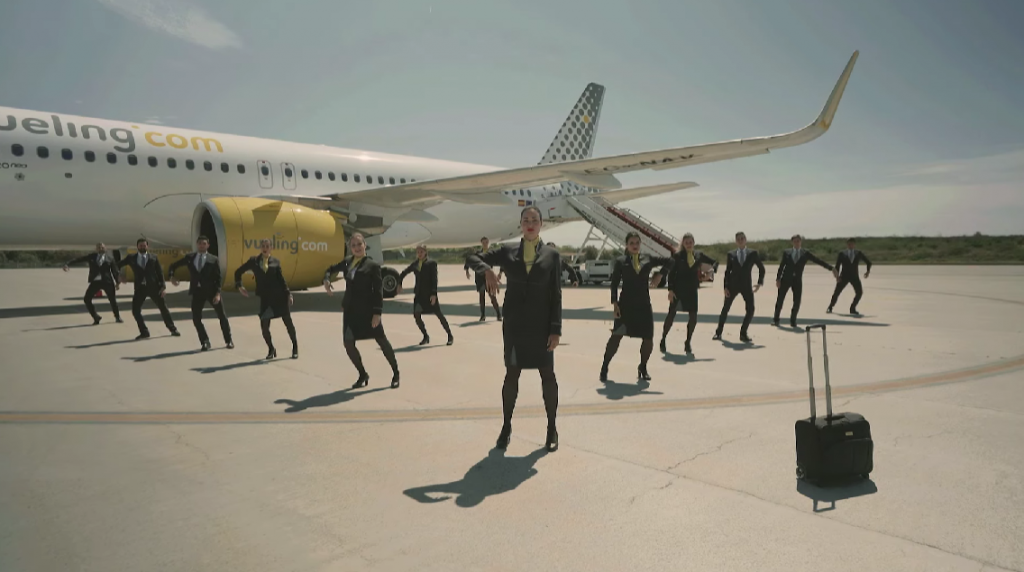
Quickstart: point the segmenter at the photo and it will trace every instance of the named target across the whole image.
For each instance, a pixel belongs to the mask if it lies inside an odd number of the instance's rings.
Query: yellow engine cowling
[[[192,233],[193,243],[200,234],[210,238],[210,251],[219,258],[224,279],[223,290],[235,290],[234,272],[250,257],[260,253],[260,241],[268,237],[273,243],[272,256],[280,260],[284,277],[291,289],[303,289],[322,285],[324,270],[345,257],[344,217],[330,212],[313,209],[282,201],[247,197],[220,197],[203,201],[197,206],[193,216]],[[247,272],[242,279],[243,286],[251,291],[256,287],[253,275]]]

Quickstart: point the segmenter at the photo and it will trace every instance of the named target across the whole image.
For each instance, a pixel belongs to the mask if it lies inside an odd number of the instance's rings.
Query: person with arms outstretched
[[[865,280],[869,277],[872,265],[870,261],[862,251],[856,249],[856,241],[853,237],[847,240],[847,248],[839,253],[835,266],[839,274],[838,282],[826,313],[832,313],[839,296],[848,284],[853,286],[855,295],[850,308],[850,314],[858,316],[857,306],[863,295],[863,290],[858,271],[859,264],[862,260],[866,264]]]
[[[157,305],[165,325],[173,337],[179,337],[180,335],[166,306],[164,299],[166,292],[166,285],[163,272],[157,256],[149,252],[148,240],[141,238],[137,240],[137,253],[125,257],[118,262],[119,269],[128,266],[132,268],[135,290],[132,302],[132,312],[140,332],[137,340],[150,338],[150,333],[142,316],[141,309],[147,297]],[[122,275],[120,279],[123,284],[126,278]]]
[[[684,349],[687,354],[692,354],[691,340],[697,323],[698,309],[698,296],[703,264],[713,265],[713,271],[717,272],[718,262],[700,251],[695,250],[695,239],[691,233],[685,233],[681,241],[678,250],[673,256],[673,261],[668,276],[668,293],[669,307],[663,329],[663,334],[660,344],[660,349],[663,353],[667,352],[666,341],[673,324],[677,311],[688,312],[687,334]]]
[[[745,314],[740,333],[740,339],[744,342],[753,342],[747,333],[755,311],[754,295],[764,283],[765,268],[757,251],[747,248],[747,239],[744,232],[738,232],[735,236],[737,249],[728,253],[727,265],[723,281],[725,298],[717,329],[713,339],[720,341],[730,308],[736,296],[741,294],[745,303]],[[757,284],[753,284],[751,277],[751,271],[755,265],[758,269],[759,273]]]
[[[672,263],[672,258],[650,257],[640,254],[641,242],[640,234],[630,231],[626,237],[626,254],[616,259],[611,279],[611,298],[615,319],[610,337],[607,342],[600,377],[601,382],[608,382],[608,368],[612,359],[616,353],[623,336],[641,338],[640,361],[637,370],[637,378],[646,381],[652,380],[646,368],[653,349],[653,337],[654,333],[653,314],[649,288],[654,281],[660,282],[661,277]],[[651,272],[654,267],[661,267],[657,276],[652,279]],[[621,282],[622,292],[618,293]]]
[[[505,318],[503,325],[504,363],[506,370],[502,391],[504,422],[497,441],[497,448],[504,449],[508,446],[512,429],[511,422],[517,398],[521,372],[525,369],[537,369],[541,378],[543,399],[548,421],[546,447],[550,452],[558,449],[556,422],[558,389],[554,368],[554,351],[558,347],[562,331],[561,265],[559,253],[542,242],[539,234],[544,222],[540,210],[533,205],[521,210],[520,225],[523,237],[517,245],[503,245],[499,248],[470,254],[467,259],[467,265],[476,272],[484,274],[488,293],[497,294],[499,279],[492,268],[497,267],[504,272],[508,283],[502,310]]]
[[[211,345],[208,334],[202,322],[202,313],[207,303],[211,304],[215,311],[219,321],[225,343],[228,349],[234,349],[229,322],[223,307],[221,291],[222,277],[219,259],[209,251],[209,238],[201,235],[196,240],[196,252],[187,254],[182,258],[170,264],[168,268],[168,279],[176,286],[180,283],[174,276],[174,272],[183,265],[187,265],[190,277],[189,293],[192,297],[191,308],[193,320],[201,345],[201,351],[210,351]]]
[[[784,251],[778,268],[776,284],[778,291],[778,295],[773,322],[773,326],[779,326],[781,312],[787,292],[792,289],[793,299],[790,317],[790,324],[793,329],[797,327],[796,319],[800,308],[802,295],[802,278],[805,267],[808,261],[812,262],[836,274],[834,267],[818,258],[808,250],[802,248],[802,237],[798,234],[791,238],[792,248]]]
[[[361,355],[356,346],[358,340],[375,339],[393,371],[391,388],[398,388],[400,384],[399,370],[394,350],[387,337],[382,323],[383,299],[382,277],[380,265],[366,254],[366,244],[363,234],[356,232],[349,238],[349,249],[352,254],[326,270],[324,274],[324,286],[329,295],[333,295],[333,287],[330,279],[332,274],[341,273],[347,283],[342,301],[343,323],[343,341],[347,354],[358,372],[359,376],[352,388],[360,388],[368,385],[369,376],[363,365]]]
[[[438,298],[438,266],[436,262],[428,257],[426,245],[419,245],[416,249],[417,260],[410,264],[399,276],[398,293],[403,291],[402,283],[405,277],[411,273],[415,274],[416,281],[414,289],[414,298],[413,305],[414,319],[423,336],[422,340],[419,345],[429,344],[429,336],[422,318],[423,312],[429,312],[436,315],[448,336],[447,346],[453,345],[453,336],[449,324],[441,310]]]
[[[102,291],[107,297],[113,314],[117,323],[123,323],[118,310],[115,291],[121,287],[118,278],[117,263],[106,251],[105,243],[96,243],[95,253],[85,255],[67,262],[63,267],[64,272],[68,271],[70,265],[87,262],[89,266],[88,286],[84,296],[84,303],[90,315],[94,321],[94,325],[98,324],[102,319],[95,310],[93,300],[98,292]]]
[[[270,360],[276,358],[276,349],[273,344],[270,328],[271,321],[275,318],[281,318],[285,325],[293,346],[292,359],[298,359],[297,335],[290,313],[290,307],[294,304],[294,300],[283,274],[280,260],[272,256],[272,241],[267,237],[260,241],[260,254],[251,257],[234,272],[235,287],[243,297],[248,297],[248,293],[242,284],[242,277],[247,272],[252,272],[256,282],[256,294],[260,299],[259,315],[263,337],[268,347],[268,353],[265,359]]]

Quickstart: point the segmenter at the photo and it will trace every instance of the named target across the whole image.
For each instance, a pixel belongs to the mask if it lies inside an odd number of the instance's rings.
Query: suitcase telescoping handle
[[[805,327],[808,355],[809,391],[811,418],[812,420],[816,418],[816,402],[813,375],[813,368],[811,348],[811,331],[815,329],[820,328],[822,332],[822,343],[824,355],[824,365],[825,383],[827,414],[826,420],[832,420],[832,410],[831,391],[829,375],[829,365],[827,352],[826,333],[826,324],[813,324]]]

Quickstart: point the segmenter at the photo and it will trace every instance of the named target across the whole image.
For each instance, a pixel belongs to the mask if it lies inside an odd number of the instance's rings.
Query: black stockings
[[[677,305],[673,302],[669,308],[667,316],[664,324],[662,340],[666,339],[673,325],[677,310]],[[690,311],[687,326],[687,336],[686,341],[690,342],[697,323],[697,312],[693,311]]]
[[[396,376],[398,373],[398,365],[393,348],[383,331],[375,336],[375,339]],[[345,349],[351,361],[356,368],[361,378],[368,375],[364,368],[360,353],[356,347],[356,340],[349,339],[344,342]]]
[[[555,427],[556,414],[558,403],[558,388],[553,367],[539,368],[542,385],[542,394],[548,421],[549,430]],[[512,418],[518,395],[519,385],[519,380],[522,370],[518,368],[507,367],[502,392],[504,419],[504,427],[510,428]]]
[[[607,370],[611,360],[617,352],[623,335],[612,334],[607,342],[605,351],[603,369]],[[640,362],[640,367],[645,370],[648,362],[653,350],[653,338],[643,338],[640,350],[641,361]]]
[[[297,342],[296,333],[290,314],[286,314],[280,317],[285,325],[288,333],[293,345],[293,348],[297,348]],[[263,337],[269,349],[273,349],[274,348],[270,331],[271,319],[261,319],[261,328]]]

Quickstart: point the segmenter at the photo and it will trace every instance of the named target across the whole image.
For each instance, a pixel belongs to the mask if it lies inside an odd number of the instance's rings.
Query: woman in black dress
[[[647,363],[653,350],[653,337],[654,333],[653,316],[649,290],[651,270],[657,266],[661,267],[659,274],[664,274],[671,263],[671,258],[651,257],[640,254],[641,239],[639,233],[631,232],[626,235],[626,254],[616,260],[611,280],[611,297],[615,318],[612,333],[607,343],[600,378],[603,383],[607,381],[608,367],[618,348],[623,336],[642,339],[640,355],[640,363],[637,371],[638,379],[649,381],[651,378],[647,371]],[[621,297],[618,290],[621,281],[622,287]]]
[[[511,421],[518,394],[519,379],[523,369],[537,369],[541,377],[542,391],[548,421],[546,449],[554,452],[558,447],[558,437],[555,423],[558,399],[558,390],[554,369],[554,352],[561,337],[561,258],[558,252],[544,244],[538,236],[543,223],[540,210],[532,206],[522,210],[520,222],[523,239],[516,245],[502,245],[487,252],[477,252],[468,256],[467,265],[475,271],[484,273],[488,293],[497,294],[498,280],[492,267],[498,267],[504,272],[508,284],[502,311],[504,318],[503,326],[504,358],[506,373],[502,390],[504,421],[497,443],[497,448],[506,449],[511,433]]]
[[[385,333],[381,320],[383,305],[382,277],[380,265],[366,255],[366,245],[362,233],[354,233],[349,240],[349,247],[351,255],[326,270],[324,276],[324,285],[329,295],[333,295],[333,289],[330,278],[333,273],[342,273],[346,281],[346,288],[342,302],[344,346],[349,357],[359,374],[359,378],[352,387],[359,388],[368,385],[369,377],[363,366],[360,354],[355,344],[356,340],[375,339],[380,347],[393,370],[392,388],[398,388],[400,383],[398,366],[394,351]]]
[[[686,233],[682,239],[679,248],[673,257],[673,265],[668,277],[668,294],[669,306],[660,346],[661,352],[666,352],[666,339],[672,327],[676,313],[680,310],[688,312],[689,316],[685,346],[685,353],[692,354],[691,339],[697,322],[698,302],[698,293],[702,264],[710,264],[717,273],[718,262],[699,251],[694,250],[695,241],[692,234]]]
[[[256,279],[256,293],[260,298],[260,307],[259,314],[263,337],[268,347],[267,360],[275,358],[276,354],[269,327],[272,319],[280,317],[285,325],[293,345],[292,359],[298,359],[296,332],[290,314],[290,307],[294,301],[281,270],[280,261],[271,255],[272,244],[270,239],[262,239],[260,244],[261,254],[251,258],[234,272],[236,288],[243,296],[248,297],[248,292],[242,285],[242,276],[250,270]]]

